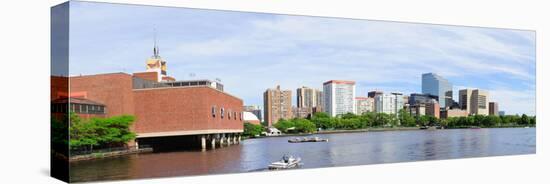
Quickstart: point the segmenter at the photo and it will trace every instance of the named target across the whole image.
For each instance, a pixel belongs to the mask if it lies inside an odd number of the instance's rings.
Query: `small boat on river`
[[[298,167],[302,164],[301,162],[301,158],[299,157],[295,157],[291,155],[284,155],[280,161],[275,162],[271,163],[268,167],[270,170],[289,169]]]
[[[328,139],[324,139],[317,137],[309,138],[305,137],[303,138],[294,138],[287,141],[290,143],[295,143],[312,142],[328,142]]]

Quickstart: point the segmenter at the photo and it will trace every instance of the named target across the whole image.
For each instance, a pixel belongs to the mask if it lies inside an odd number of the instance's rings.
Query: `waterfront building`
[[[310,116],[313,113],[322,110],[322,92],[316,89],[311,88],[303,86],[303,87],[299,88],[296,90],[297,94],[297,106],[295,110],[294,110],[297,114],[293,115],[296,117],[303,117],[304,115],[300,113],[308,112],[309,113],[304,116],[306,117]]]
[[[468,111],[461,109],[446,109],[441,111],[440,112],[440,117],[444,119],[446,118],[455,117],[467,117],[469,113],[468,112]]]
[[[264,119],[268,126],[269,127],[276,123],[280,119],[292,119],[292,90],[282,90],[278,84],[275,89],[267,89],[264,93]]]
[[[260,121],[263,121],[262,111],[262,107],[258,105],[246,105],[248,106],[243,106],[243,111],[250,112],[256,116]]]
[[[481,90],[477,89],[463,89],[459,91],[459,106],[460,106],[462,110],[466,110],[470,115],[477,115],[475,114],[484,115],[488,115],[489,113],[489,108],[488,97],[489,93],[486,91]]]
[[[260,119],[254,114],[250,112],[246,111],[243,111],[243,122],[246,122],[257,125],[260,125],[261,123]]]
[[[452,84],[446,79],[434,73],[424,73],[426,74],[422,74],[422,93],[425,94],[429,94],[438,97],[438,101],[442,109],[443,108],[450,107],[451,104],[452,106]]]
[[[311,117],[311,116],[313,112],[313,108],[307,107],[292,107],[292,110],[293,118],[307,118]]]
[[[374,98],[375,102],[375,111],[378,113],[395,114],[396,104],[396,95],[388,94],[384,94],[380,95],[376,95]]]
[[[424,104],[420,104],[420,103],[418,104],[414,104],[416,105],[409,106],[409,110],[411,115],[416,117],[426,115],[426,105]]]
[[[243,121],[242,116],[243,100],[223,91],[223,85],[218,82],[207,80],[177,81],[166,75],[166,61],[160,59],[158,48],[155,48],[153,57],[146,61],[147,71],[133,74],[123,73],[109,73],[89,75],[71,76],[60,80],[70,82],[68,93],[53,92],[56,98],[53,102],[60,102],[64,100],[81,118],[98,117],[109,117],[121,115],[132,115],[137,118],[130,128],[136,135],[136,139],[128,144],[134,146],[146,145],[156,149],[195,146],[206,148],[206,141],[214,147],[223,144],[236,143],[243,130]],[[190,144],[177,144],[185,141]]]
[[[498,103],[496,102],[489,102],[489,115],[498,115],[499,110],[498,107]]]
[[[395,101],[392,103],[396,104],[394,105],[393,114],[398,115],[401,109],[403,109],[405,104],[404,100],[403,95],[402,93],[392,93],[390,94],[394,96]]]
[[[471,108],[472,104],[471,100],[472,98],[472,89],[462,89],[460,90],[459,91],[459,105],[460,109],[467,111],[469,113],[471,112],[472,106]]]
[[[360,115],[367,112],[374,112],[374,98],[364,97],[357,97],[355,98],[356,102],[356,110],[355,114]]]
[[[434,99],[433,98],[430,102],[426,103],[426,115],[433,116],[437,118],[440,118],[440,107],[438,102]]]
[[[323,83],[324,106],[323,107],[326,113],[333,117],[339,115],[349,113],[356,113],[355,96],[355,81],[333,80]]]
[[[320,112],[325,112],[323,111],[324,103],[324,99],[323,92],[319,90],[317,90],[316,93],[317,97],[316,101],[316,105],[313,109],[313,113]]]

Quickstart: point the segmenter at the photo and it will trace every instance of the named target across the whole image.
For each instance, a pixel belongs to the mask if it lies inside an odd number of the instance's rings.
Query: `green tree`
[[[308,133],[310,133],[316,131],[316,127],[314,123],[307,119],[293,119],[292,121],[294,122],[295,128],[297,132]]]
[[[528,125],[530,121],[528,116],[526,114],[522,114],[521,118],[520,118],[518,123],[522,125]]]
[[[401,124],[401,126],[411,127],[416,126],[416,121],[414,117],[408,112],[403,109],[402,108],[399,112],[399,120]]]
[[[71,149],[82,149],[93,150],[94,148],[102,148],[119,146],[123,146],[131,140],[135,139],[136,134],[129,129],[129,128],[135,120],[135,117],[129,115],[115,116],[108,118],[92,118],[86,121],[80,119],[78,115],[71,113],[70,116],[70,121],[69,134],[70,140],[69,144]]]
[[[260,135],[263,130],[263,127],[261,125],[257,125],[249,123],[250,122],[245,122],[244,125],[244,130],[243,134],[244,136],[253,137],[257,135]]]

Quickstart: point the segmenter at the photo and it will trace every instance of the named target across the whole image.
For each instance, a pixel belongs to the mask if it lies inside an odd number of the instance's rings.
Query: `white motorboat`
[[[284,155],[282,159],[279,161],[271,163],[268,167],[271,170],[286,169],[295,168],[301,165],[301,158],[299,157],[295,157],[291,155]]]

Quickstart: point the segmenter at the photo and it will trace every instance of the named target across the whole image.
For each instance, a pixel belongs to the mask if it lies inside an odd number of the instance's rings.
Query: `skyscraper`
[[[292,94],[291,90],[281,90],[279,85],[274,89],[267,89],[264,93],[264,119],[268,126],[272,126],[275,123],[280,119],[292,119]]]
[[[446,79],[434,73],[424,73],[426,74],[422,74],[422,93],[427,94],[438,96],[438,101],[441,107],[442,108],[449,107],[451,106],[453,101],[452,98],[452,84]]]
[[[349,113],[356,113],[355,96],[355,81],[332,80],[324,83],[323,86],[324,104],[324,108],[325,112],[334,117],[334,116]]]

